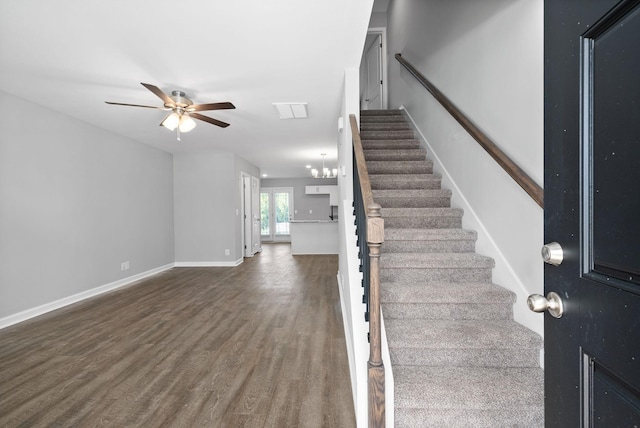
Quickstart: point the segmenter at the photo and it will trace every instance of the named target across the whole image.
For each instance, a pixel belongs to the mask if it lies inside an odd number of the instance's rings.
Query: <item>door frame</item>
[[[259,197],[260,189],[258,183],[257,190],[257,195],[253,195],[253,181],[257,180],[259,184],[259,179],[242,170],[240,177],[241,224],[241,246],[243,257],[253,257],[256,253],[261,251],[260,241],[258,239],[257,246],[253,239],[253,206],[254,198],[257,197],[258,201],[258,214],[259,212]]]
[[[289,221],[294,220],[294,215],[295,211],[294,206],[294,187],[261,187],[258,194],[266,193],[270,193],[270,215],[269,222],[270,234],[267,239],[266,235],[261,235],[261,240],[271,242],[290,242],[291,240],[290,234],[277,236],[275,233],[275,211],[273,207],[273,192],[287,192],[290,194],[289,209]]]
[[[388,108],[388,86],[387,75],[388,77],[387,68],[387,40],[386,27],[373,27],[368,29],[367,36],[372,35],[380,35],[382,44],[380,60],[381,79],[382,81],[381,104],[383,110]],[[361,68],[360,74],[362,77],[362,71],[363,67],[366,67],[366,46],[363,52],[360,66]]]

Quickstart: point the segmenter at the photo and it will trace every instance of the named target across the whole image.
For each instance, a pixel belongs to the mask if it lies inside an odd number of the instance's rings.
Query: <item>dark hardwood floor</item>
[[[0,426],[15,427],[68,426],[154,427],[354,427],[355,423],[346,350],[336,275],[338,267],[337,256],[291,256],[288,244],[263,245],[264,251],[235,268],[175,268],[122,289],[50,313],[0,331]]]

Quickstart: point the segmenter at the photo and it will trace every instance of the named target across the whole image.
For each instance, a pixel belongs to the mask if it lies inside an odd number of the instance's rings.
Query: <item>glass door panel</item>
[[[291,219],[289,205],[290,207],[290,194],[287,190],[287,192],[274,192],[273,194],[274,198],[276,215],[275,218],[276,223],[275,228],[275,233],[277,236],[288,235],[290,234],[289,229],[290,221]]]
[[[260,194],[261,238],[266,241],[290,241],[290,222],[293,218],[293,188],[262,188]]]
[[[270,220],[270,205],[269,201],[270,197],[270,193],[266,192],[260,192],[260,211],[261,233],[261,237],[271,237]]]

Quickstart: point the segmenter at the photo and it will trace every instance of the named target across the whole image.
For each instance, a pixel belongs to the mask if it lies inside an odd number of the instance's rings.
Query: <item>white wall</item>
[[[253,176],[259,176],[257,168],[230,152],[184,153],[174,155],[174,205],[175,227],[175,260],[177,265],[230,266],[236,265],[242,261],[241,226],[241,170]],[[229,255],[225,255],[225,250],[229,250]]]
[[[530,176],[542,186],[543,179],[543,0],[460,0],[453,2],[434,0],[395,0],[388,9],[388,28],[390,92],[390,108],[404,106],[424,136],[437,171],[443,173],[443,185],[454,191],[453,205],[465,209],[464,226],[479,230],[478,252],[495,258],[494,282],[517,293],[518,301],[514,306],[516,319],[542,335],[542,316],[528,312],[526,298],[529,293],[541,293],[543,289],[542,263],[540,257],[543,234],[543,212],[444,110],[392,56],[399,52],[448,97]]]
[[[172,156],[165,152],[140,144],[7,94],[0,91],[0,269],[0,326],[20,313],[76,295],[171,264],[174,258]],[[121,264],[129,260],[130,270],[121,271]]]

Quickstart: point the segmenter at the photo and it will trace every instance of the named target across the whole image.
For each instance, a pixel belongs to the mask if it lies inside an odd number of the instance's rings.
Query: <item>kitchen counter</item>
[[[339,245],[338,244],[338,220],[292,220],[290,223],[291,247],[291,253],[295,255],[312,254],[338,254]]]

